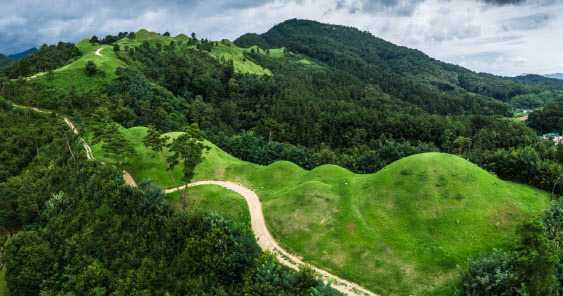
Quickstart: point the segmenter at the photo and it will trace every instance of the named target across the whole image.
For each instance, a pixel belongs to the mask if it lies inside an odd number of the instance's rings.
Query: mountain
[[[7,65],[12,63],[13,61],[14,60],[2,54],[0,54],[0,67],[3,67]]]
[[[563,80],[563,73],[554,73],[552,74],[547,74],[543,75],[544,77],[558,79]]]
[[[563,80],[563,73],[558,73],[560,72],[556,73],[540,75],[528,73],[523,73],[517,76],[518,77],[523,77],[532,75],[535,76],[539,76],[552,79],[556,79]],[[514,78],[516,78],[515,76]]]
[[[18,53],[7,56],[12,59],[17,60],[27,56],[28,55],[36,51],[38,51],[38,48],[34,47],[25,51]]]
[[[420,51],[396,45],[374,36],[370,33],[350,27],[320,23],[315,21],[292,19],[276,25],[264,34],[245,34],[233,42],[238,46],[245,47],[256,45],[266,49],[271,48],[286,47],[289,51],[302,54],[325,66],[344,71],[359,78],[369,84],[376,85],[385,92],[400,99],[417,105],[431,113],[445,114],[453,110],[457,113],[467,113],[472,107],[464,105],[470,102],[477,102],[485,109],[497,109],[493,112],[502,113],[498,100],[508,103],[515,95],[533,93],[545,90],[543,85],[528,81],[515,81],[494,75],[474,72],[463,67],[442,62],[432,58]],[[563,82],[558,87],[563,90]]]

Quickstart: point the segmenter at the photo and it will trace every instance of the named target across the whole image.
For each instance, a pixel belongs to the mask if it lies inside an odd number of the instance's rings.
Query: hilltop
[[[34,47],[32,48],[31,48],[22,52],[16,53],[17,54],[8,55],[8,57],[14,60],[18,60],[25,57],[34,52],[38,51],[38,48]]]
[[[262,202],[267,225],[281,244],[291,252],[303,256],[304,260],[384,295],[429,294],[450,289],[457,279],[456,264],[464,265],[466,257],[497,248],[511,250],[516,223],[549,206],[549,195],[542,191],[523,185],[503,181],[463,159],[452,155],[440,153],[425,153],[404,158],[371,175],[358,175],[335,165],[324,165],[308,171],[290,162],[276,162],[268,166],[262,166],[238,160],[207,141],[211,148],[202,164],[197,167],[194,180],[228,180],[248,186],[258,194]],[[125,130],[127,139],[133,142],[138,156],[130,159],[125,167],[138,182],[149,178],[165,188],[173,187],[172,182],[159,155],[146,149],[140,142],[146,133],[146,127],[137,127]],[[92,147],[95,158],[108,162],[100,143]],[[174,169],[175,178],[180,179],[182,167]],[[174,132],[165,135],[175,139],[180,133]],[[215,202],[206,207],[213,212]],[[233,215],[240,216],[240,210],[234,210]],[[175,193],[169,197],[176,200]]]

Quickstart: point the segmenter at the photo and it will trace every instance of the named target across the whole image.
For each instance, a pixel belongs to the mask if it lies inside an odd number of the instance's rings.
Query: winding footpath
[[[241,195],[246,201],[249,207],[251,219],[251,228],[255,235],[258,243],[262,250],[272,252],[282,264],[296,270],[307,264],[296,256],[291,254],[282,248],[270,233],[266,225],[260,200],[256,193],[248,188],[236,183],[228,181],[209,181],[201,181],[188,184],[189,187],[204,185],[217,185]],[[378,295],[362,287],[357,284],[343,279],[326,271],[313,266],[309,265],[325,283],[331,283],[331,287],[346,295],[357,296],[376,296]],[[137,185],[130,173],[124,170],[123,175],[126,184],[135,187]],[[90,147],[81,137],[88,159],[95,160]],[[62,116],[65,122],[71,129],[74,133],[78,135],[78,131],[72,122],[67,118]],[[16,105],[16,106],[34,110],[40,112],[46,112],[34,107]],[[167,189],[166,188],[165,193],[171,193],[184,187]]]
[[[102,47],[98,49],[97,49],[94,54],[99,56],[102,57],[104,56],[101,54],[101,50],[105,48],[106,47]]]

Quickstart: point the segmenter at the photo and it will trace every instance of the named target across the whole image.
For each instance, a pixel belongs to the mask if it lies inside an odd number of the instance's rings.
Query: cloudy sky
[[[164,0],[160,1],[126,0],[87,0],[83,1],[71,0],[0,0],[2,11],[0,18],[0,53],[11,54],[45,43],[51,44],[60,41],[77,42],[94,34],[103,36],[121,31],[134,31],[143,28],[159,32],[169,31],[173,34],[196,32],[198,36],[216,40],[226,38],[233,40],[246,32],[263,33],[275,24],[291,18],[311,19],[329,23],[353,26],[400,45],[418,49],[435,58],[464,66],[476,71],[505,75],[517,75],[524,72],[544,74],[563,71],[563,0],[297,0],[293,1],[271,0],[251,0],[247,1],[225,0]]]

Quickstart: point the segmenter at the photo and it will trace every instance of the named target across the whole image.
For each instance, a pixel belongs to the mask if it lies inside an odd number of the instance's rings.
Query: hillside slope
[[[488,74],[479,74],[459,66],[438,61],[419,51],[396,45],[354,28],[342,26],[325,24],[313,21],[293,19],[276,25],[264,34],[245,34],[233,42],[238,45],[246,47],[256,45],[266,48],[286,46],[290,51],[306,55],[336,69],[343,70],[356,76],[367,83],[377,85],[386,92],[403,100],[414,103],[433,113],[445,114],[454,109],[452,104],[459,104],[465,100],[476,100],[488,108],[495,108],[495,112],[502,113],[502,108],[492,98],[506,102],[518,94],[530,93],[545,90],[543,86],[533,83],[519,83]],[[478,99],[472,96],[464,96],[464,94],[478,95]],[[563,90],[563,81],[557,87]]]
[[[325,165],[310,171],[304,170],[289,162],[277,162],[269,166],[262,166],[240,161],[208,142],[212,148],[203,163],[197,167],[195,180],[226,180],[242,184],[254,190],[261,199],[268,227],[277,240],[288,250],[303,257],[306,261],[384,295],[431,294],[450,289],[457,279],[456,265],[463,265],[467,256],[497,248],[511,249],[515,225],[524,218],[548,206],[548,194],[530,187],[503,181],[463,159],[449,154],[429,153],[416,155],[399,160],[373,175],[358,175],[333,165]],[[127,137],[134,142],[138,156],[128,161],[126,168],[139,181],[149,178],[165,187],[171,187],[172,183],[159,156],[143,147],[140,141],[146,133],[146,128],[138,127],[127,130]],[[105,161],[100,143],[92,148],[96,158]],[[181,174],[181,166],[173,171],[178,180]],[[174,138],[181,133],[169,133]]]

